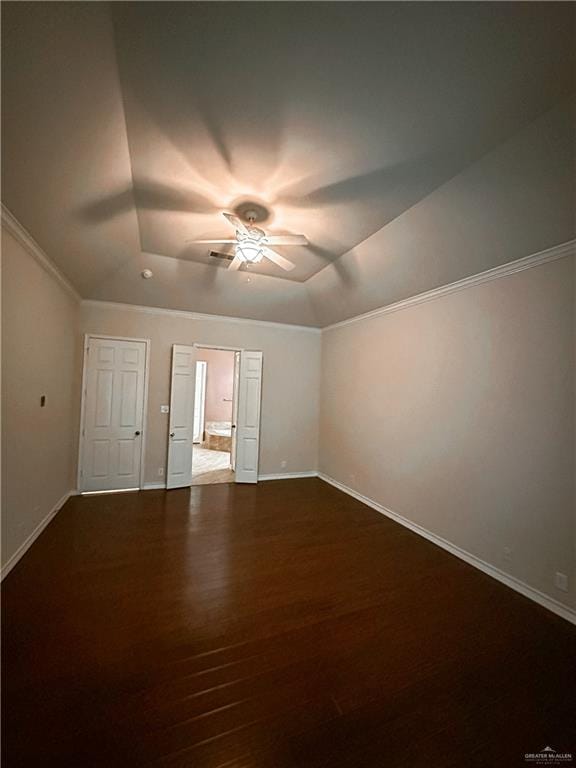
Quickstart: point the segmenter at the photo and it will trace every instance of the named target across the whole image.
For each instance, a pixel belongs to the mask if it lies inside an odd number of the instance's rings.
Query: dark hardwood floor
[[[245,486],[224,485],[71,499],[3,584],[3,766],[115,767],[146,766],[201,768],[487,768],[528,765],[523,756],[547,746],[576,754],[576,628],[318,479],[304,479]]]

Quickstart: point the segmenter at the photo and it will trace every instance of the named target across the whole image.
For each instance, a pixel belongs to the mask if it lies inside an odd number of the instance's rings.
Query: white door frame
[[[251,349],[247,350],[244,348],[228,346],[220,345],[215,345],[205,344],[198,342],[194,342],[194,346],[200,348],[227,351],[241,352],[244,351],[262,351],[260,350],[253,350]]]
[[[196,404],[199,397],[201,401],[199,404],[199,416],[200,438],[199,443],[202,443],[202,438],[205,426],[205,401],[206,391],[207,369],[207,362],[200,360],[196,360],[196,384],[194,396],[194,429],[196,422]],[[198,363],[205,367],[200,369],[204,372],[202,373],[200,387],[198,387]],[[196,444],[194,430],[193,428],[193,445]]]
[[[144,488],[145,454],[145,448],[147,436],[147,423],[150,353],[151,343],[149,339],[116,336],[90,333],[84,334],[83,345],[83,360],[79,443],[77,474],[77,492],[82,493],[83,482],[82,477],[84,445],[86,395],[87,387],[87,381],[88,347],[91,339],[97,339],[118,341],[139,342],[145,344],[144,394],[143,401],[143,416],[142,439],[140,443],[140,489]]]

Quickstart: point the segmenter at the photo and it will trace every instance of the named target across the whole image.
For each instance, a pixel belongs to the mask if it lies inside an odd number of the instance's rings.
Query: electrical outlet
[[[158,470],[158,476],[164,476],[164,469],[163,467],[159,467]]]
[[[356,479],[356,475],[354,473],[350,473],[349,476],[349,480],[351,483],[355,483]]]
[[[160,412],[163,414],[168,414],[169,412],[169,405],[161,405],[160,408]]]
[[[504,562],[508,562],[508,563],[512,561],[512,551],[510,547],[506,546],[505,546],[503,550],[503,558]]]
[[[567,593],[568,589],[568,578],[566,574],[560,572],[556,572],[555,575],[555,580],[554,580],[556,588]]]
[[[283,468],[283,469],[287,467],[287,462],[288,461],[285,460],[281,461],[281,468]]]

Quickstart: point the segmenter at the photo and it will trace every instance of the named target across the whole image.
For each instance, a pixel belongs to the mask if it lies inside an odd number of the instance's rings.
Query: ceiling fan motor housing
[[[261,203],[257,203],[252,200],[246,200],[234,206],[234,213],[243,221],[250,224],[257,223],[262,223],[268,221],[271,217],[271,213],[269,209]]]

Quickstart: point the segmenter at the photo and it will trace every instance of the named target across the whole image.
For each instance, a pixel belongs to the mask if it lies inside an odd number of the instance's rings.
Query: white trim
[[[323,328],[270,321],[193,312],[189,311],[89,299],[82,299],[72,284],[7,207],[2,202],[1,209],[2,225],[37,261],[48,273],[52,275],[69,294],[83,305],[160,315],[178,316],[194,320],[205,320],[310,332],[318,334],[364,320],[370,319],[413,306],[471,287],[553,261],[576,253],[576,240],[572,240],[459,280],[350,318],[328,325]]]
[[[212,345],[206,344],[194,343],[193,347],[194,346],[200,349],[237,352],[246,351],[242,348],[219,345]],[[250,351],[261,351],[259,350],[247,350]]]
[[[276,474],[262,474],[258,475],[258,481],[293,479],[318,477],[318,471],[308,471],[306,472],[300,472]],[[151,490],[166,489],[166,483],[147,482],[142,486],[142,490]],[[198,487],[193,484],[189,487]],[[243,485],[241,482],[239,485]]]
[[[207,365],[206,361],[195,359],[196,367],[195,371],[196,383],[194,401],[193,428],[193,446],[202,442],[205,428],[206,399]],[[196,414],[198,404],[198,432],[196,432]]]
[[[292,479],[305,478],[318,477],[318,471],[307,471],[305,472],[295,472],[272,474],[262,474],[258,475],[258,480],[260,481]]]
[[[55,264],[35,240],[3,203],[1,204],[1,219],[3,228],[13,236],[25,249],[45,270],[49,274],[78,302],[82,301],[81,297],[72,284],[64,274]]]
[[[145,472],[145,464],[147,432],[148,401],[151,341],[147,339],[128,337],[112,336],[104,334],[86,333],[83,338],[83,366],[82,371],[81,394],[80,431],[78,453],[77,486],[79,493],[82,493],[83,481],[82,473],[83,469],[84,426],[85,410],[86,376],[89,343],[90,339],[108,339],[112,340],[141,342],[145,343],[146,353],[145,357],[143,417],[140,462],[140,480],[139,489],[143,489],[143,480]]]
[[[19,561],[32,545],[56,515],[68,500],[72,496],[76,495],[77,490],[70,490],[56,503],[43,519],[9,559],[1,568],[0,579],[3,580]]]
[[[180,317],[192,320],[201,320],[223,322],[288,330],[302,331],[320,334],[322,329],[312,326],[307,326],[229,316],[199,313],[190,311],[148,306],[88,299],[82,299],[82,306],[138,312],[156,315],[166,315]]]
[[[323,332],[343,327],[364,320],[368,320],[436,299],[469,288],[494,280],[512,275],[530,268],[576,254],[576,240],[572,240],[553,247],[490,269],[402,300],[350,318],[335,323],[322,328]]]
[[[549,596],[501,570],[423,527],[398,514],[321,472],[317,475],[324,481],[414,532],[512,589],[535,602],[571,623],[576,624],[576,611]]]
[[[94,496],[115,494],[126,493],[130,493],[137,492],[142,489],[138,487],[133,488],[112,489],[108,490],[86,491],[81,491],[78,495],[85,496]]]

